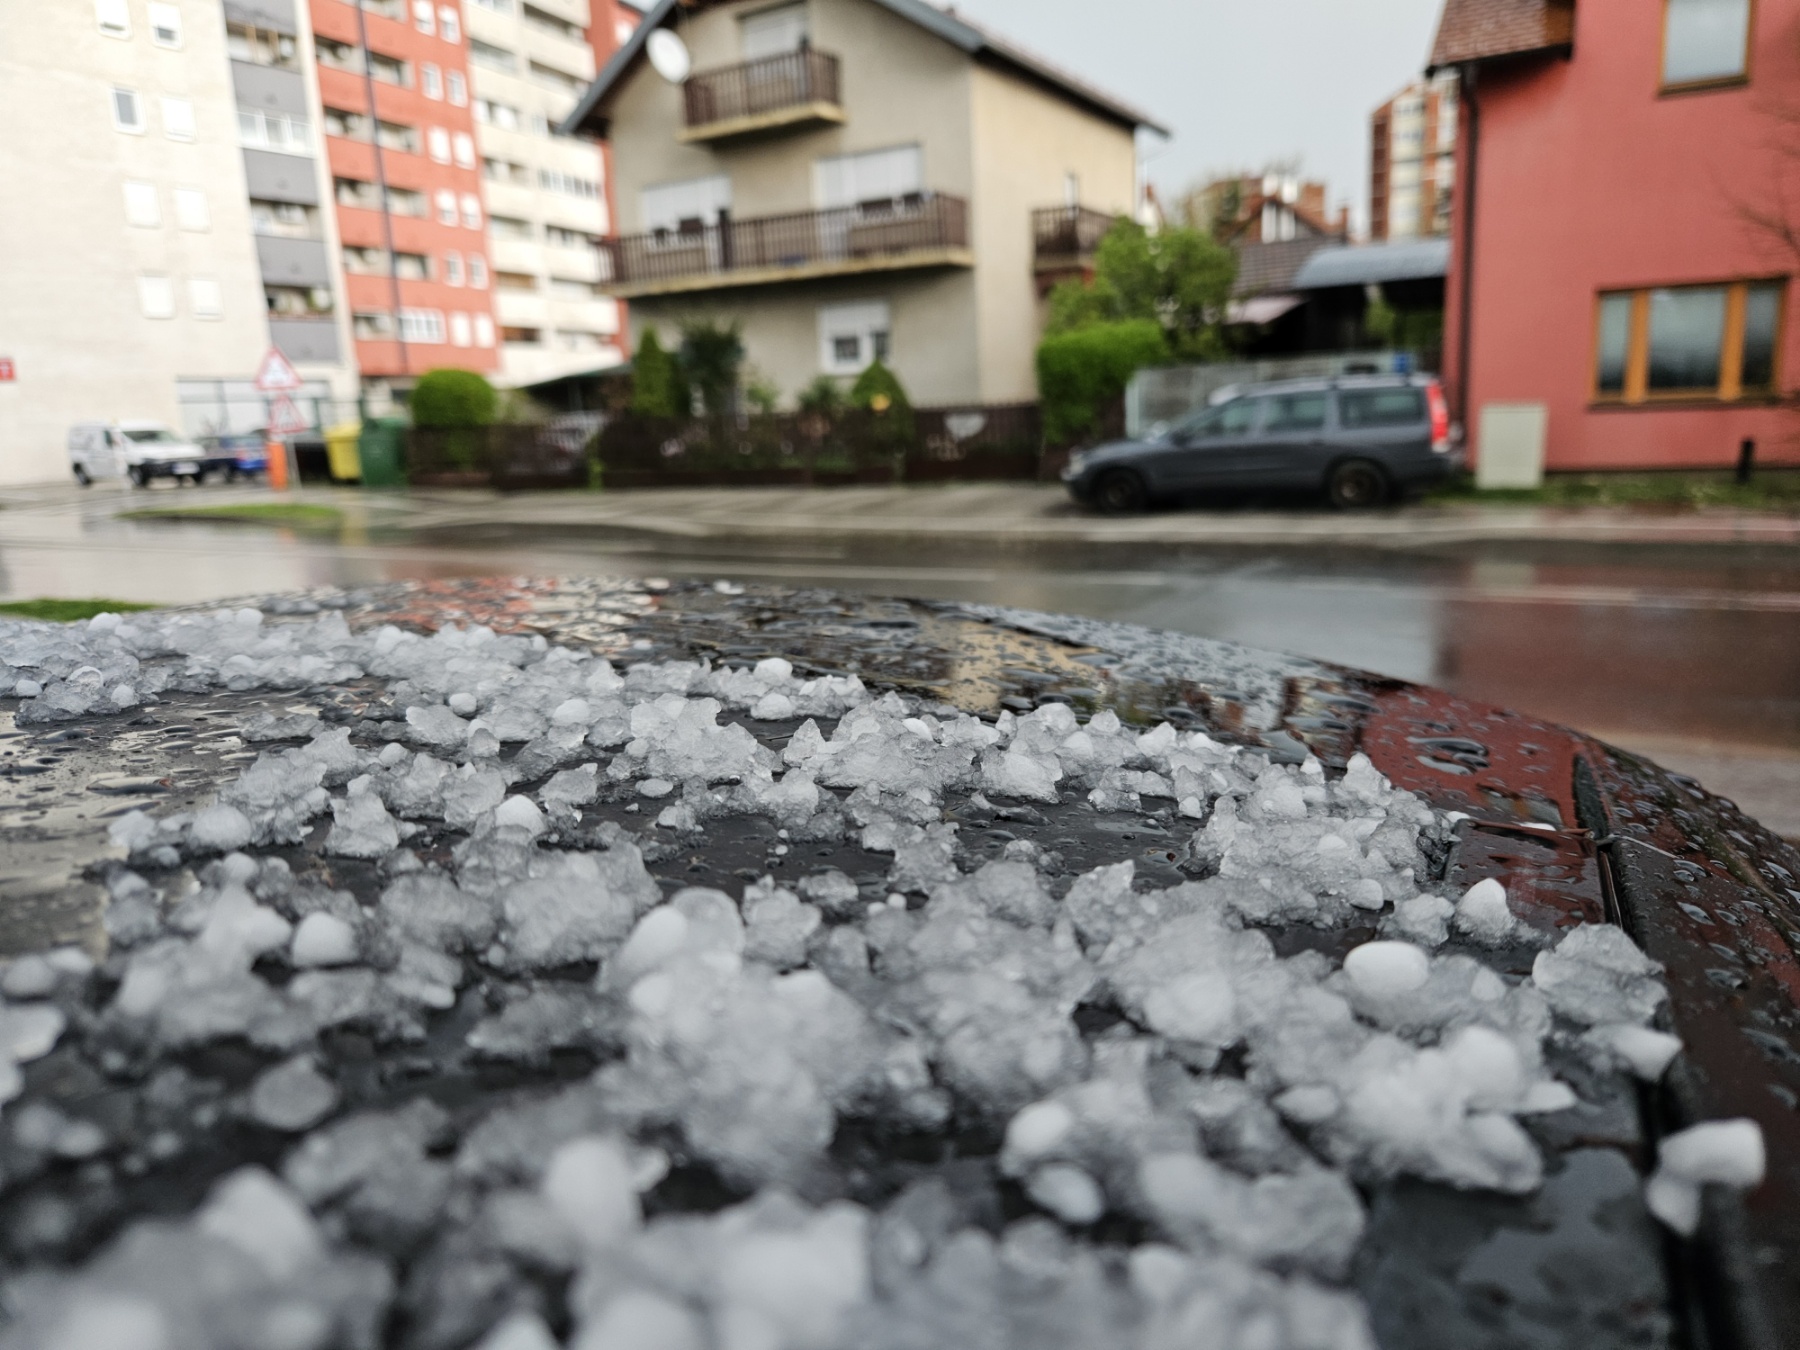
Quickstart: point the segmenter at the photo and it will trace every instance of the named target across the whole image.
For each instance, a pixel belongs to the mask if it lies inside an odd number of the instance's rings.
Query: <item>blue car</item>
[[[1075,500],[1110,514],[1136,513],[1159,501],[1270,490],[1323,493],[1335,508],[1350,510],[1378,506],[1402,494],[1443,482],[1463,468],[1463,457],[1452,435],[1447,403],[1436,377],[1385,375],[1285,381],[1225,390],[1208,406],[1141,439],[1107,444],[1073,455],[1062,477]]]

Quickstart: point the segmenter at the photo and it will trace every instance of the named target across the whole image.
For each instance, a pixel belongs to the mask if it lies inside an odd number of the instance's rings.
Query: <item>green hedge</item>
[[[1160,326],[1150,319],[1097,323],[1045,338],[1037,351],[1037,368],[1046,442],[1053,446],[1075,444],[1094,431],[1107,404],[1121,396],[1133,374],[1141,368],[1160,364],[1168,359],[1168,347]]]

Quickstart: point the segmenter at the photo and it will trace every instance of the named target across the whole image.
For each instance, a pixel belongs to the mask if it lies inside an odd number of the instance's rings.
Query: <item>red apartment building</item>
[[[475,144],[461,0],[312,0],[311,9],[327,150],[358,364],[366,385],[407,388],[414,377],[441,366],[492,372],[499,365],[480,160]]]
[[[1746,438],[1756,441],[1759,461],[1800,463],[1800,426],[1784,402],[1800,376],[1800,340],[1789,323],[1800,223],[1800,194],[1792,191],[1800,122],[1800,0],[1447,0],[1432,56],[1433,69],[1457,71],[1461,90],[1452,263],[1447,302],[1446,373],[1477,459],[1484,435],[1536,426],[1551,470],[1719,467],[1733,462]]]

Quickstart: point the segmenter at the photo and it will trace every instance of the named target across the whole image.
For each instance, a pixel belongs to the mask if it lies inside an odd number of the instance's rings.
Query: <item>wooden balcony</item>
[[[936,194],[915,194],[846,208],[704,224],[696,219],[677,228],[603,241],[602,273],[612,294],[625,298],[742,288],[845,275],[975,265],[968,241],[968,204],[961,198]]]
[[[1031,212],[1032,263],[1039,273],[1069,274],[1091,272],[1094,265],[1094,252],[1119,218],[1084,206],[1047,206]]]
[[[838,57],[809,48],[692,75],[683,86],[685,125],[678,138],[685,143],[704,143],[760,133],[845,122],[840,93],[840,65]]]

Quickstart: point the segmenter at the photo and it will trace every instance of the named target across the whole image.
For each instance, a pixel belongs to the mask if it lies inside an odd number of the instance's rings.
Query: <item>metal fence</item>
[[[623,287],[774,268],[794,268],[968,246],[967,203],[961,198],[937,194],[913,194],[903,197],[844,208],[705,224],[694,221],[678,228],[602,241],[603,266],[611,282]]]
[[[1214,394],[1227,387],[1283,379],[1326,378],[1357,374],[1402,373],[1436,368],[1431,356],[1400,350],[1294,356],[1251,361],[1146,368],[1137,372],[1125,390],[1124,434],[1137,438],[1157,423],[1171,421],[1205,405]]]
[[[837,105],[840,101],[839,58],[810,48],[692,75],[683,86],[686,126],[693,128],[819,103]]]
[[[578,488],[590,485],[589,446],[603,419],[589,414],[584,424],[580,415],[540,425],[504,424],[468,429],[413,428],[407,433],[406,472],[410,485],[432,487],[492,487],[503,491]]]
[[[1032,481],[1045,473],[1041,416],[1035,403],[920,409],[880,414],[860,409],[835,414],[797,413],[691,420],[623,416],[610,422],[599,437],[595,451],[602,483],[608,488],[720,485],[816,486],[957,481]]]
[[[1032,220],[1035,259],[1038,263],[1071,262],[1093,254],[1100,242],[1118,221],[1116,217],[1081,205],[1033,209]]]

